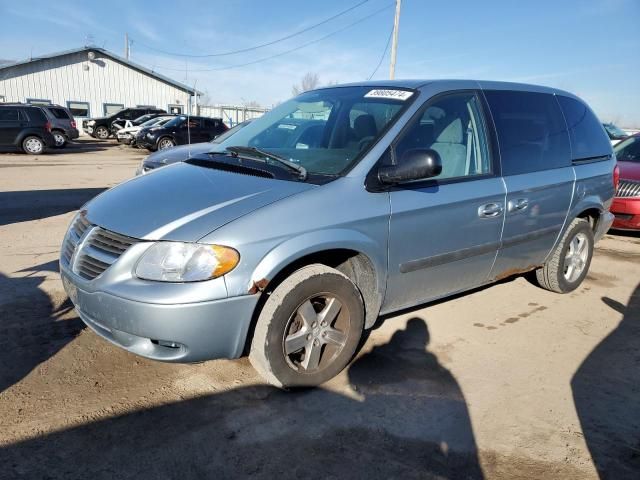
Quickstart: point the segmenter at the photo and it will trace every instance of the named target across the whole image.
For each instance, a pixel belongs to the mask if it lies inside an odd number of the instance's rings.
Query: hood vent
[[[247,175],[256,177],[269,178],[274,179],[275,175],[269,171],[247,166],[241,165],[230,164],[213,160],[203,160],[192,158],[193,159],[186,160],[185,163],[229,172]]]

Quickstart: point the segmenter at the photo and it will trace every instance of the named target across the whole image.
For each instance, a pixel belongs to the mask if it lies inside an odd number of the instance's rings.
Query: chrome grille
[[[616,194],[616,197],[623,198],[636,197],[640,197],[640,181],[632,180],[620,180]]]
[[[91,280],[97,277],[113,264],[137,240],[91,225],[82,214],[76,220],[70,229],[62,251],[62,259],[68,266],[70,265],[73,272],[86,279]]]

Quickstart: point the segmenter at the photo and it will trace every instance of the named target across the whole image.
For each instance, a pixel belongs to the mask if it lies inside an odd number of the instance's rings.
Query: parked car
[[[628,136],[627,132],[618,127],[612,123],[602,123],[606,131],[612,145],[615,145]]]
[[[79,132],[76,126],[76,123],[72,114],[68,108],[58,105],[52,104],[50,105],[40,105],[40,106],[47,116],[48,120],[51,122],[52,134],[54,138],[56,148],[63,148],[69,140],[75,139],[79,137]]]
[[[114,121],[111,125],[111,131],[113,136],[117,138],[117,134],[120,130],[141,125],[152,119],[160,117],[170,115],[165,113],[155,113],[151,114],[146,114],[132,120],[121,119]]]
[[[137,107],[135,108],[126,108],[108,116],[84,120],[83,123],[83,129],[94,138],[105,139],[112,135],[111,128],[112,123],[117,120],[132,120],[146,114],[152,113],[157,114],[162,113],[166,113],[165,110],[155,108],[141,107]]]
[[[151,154],[144,159],[137,170],[136,175],[144,174],[156,169],[171,164],[184,161],[196,155],[207,153],[215,149],[217,144],[221,143],[247,125],[252,121],[247,120],[236,125],[209,142],[205,142],[178,146],[169,149],[159,150]]]
[[[161,150],[183,144],[206,142],[211,140],[227,130],[228,128],[220,118],[199,117],[195,116],[180,115],[161,126],[153,127],[147,130],[143,136],[136,136],[136,142],[138,146],[145,148],[151,151]]]
[[[216,146],[215,150],[120,184],[87,203],[72,222],[62,245],[60,267],[64,286],[83,321],[98,334],[126,350],[156,360],[186,363],[248,354],[252,365],[271,383],[280,387],[315,386],[338,374],[354,356],[364,330],[372,327],[379,316],[477,287],[522,272],[533,272],[541,287],[563,294],[575,290],[587,275],[595,244],[611,226],[616,164],[609,141],[598,119],[578,97],[552,88],[497,82],[412,80],[353,84],[310,91],[281,104]],[[286,131],[322,121],[322,131],[309,135],[319,143],[295,142]]]
[[[18,150],[28,154],[37,155],[45,152],[48,147],[54,147],[56,142],[52,134],[52,124],[42,107],[26,104],[0,103],[0,149],[11,151]]]
[[[614,148],[618,163],[620,174],[620,180],[613,203],[611,207],[611,212],[616,216],[612,228],[624,230],[640,230],[640,134],[636,134],[628,138],[617,144]]]
[[[154,115],[142,123],[137,124],[137,125],[119,129],[116,134],[116,138],[119,143],[124,143],[130,145],[135,145],[135,138],[138,132],[143,129],[162,125],[175,117],[176,116],[167,114],[158,116]]]

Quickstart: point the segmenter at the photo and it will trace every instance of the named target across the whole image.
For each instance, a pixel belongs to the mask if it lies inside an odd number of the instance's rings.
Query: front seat
[[[355,135],[355,142],[359,150],[362,150],[370,141],[374,139],[377,134],[377,128],[374,117],[369,114],[364,114],[357,117],[354,122],[353,130]]]
[[[448,178],[457,177],[465,175],[466,169],[466,146],[464,142],[464,131],[461,119],[457,117],[452,120],[444,119],[438,122],[438,126],[442,126],[441,130],[431,148],[439,153],[442,161],[442,173],[437,177],[444,178]]]

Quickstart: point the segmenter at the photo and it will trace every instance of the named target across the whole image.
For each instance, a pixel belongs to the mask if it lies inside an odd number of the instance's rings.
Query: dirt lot
[[[587,281],[575,292],[564,297],[544,291],[519,278],[382,320],[357,359],[341,376],[319,389],[289,393],[266,387],[245,359],[189,365],[160,364],[140,358],[112,346],[82,326],[63,290],[57,272],[58,248],[75,209],[102,190],[132,176],[143,153],[108,143],[85,142],[71,146],[68,152],[35,157],[13,154],[0,154],[0,478],[227,478],[245,476],[260,478],[556,478],[561,479],[640,478],[640,235],[609,234],[599,245]]]

